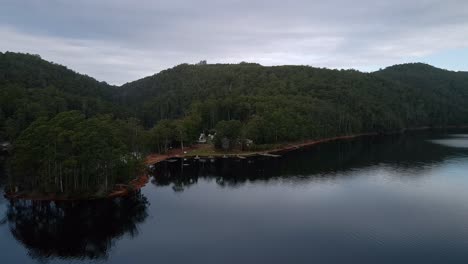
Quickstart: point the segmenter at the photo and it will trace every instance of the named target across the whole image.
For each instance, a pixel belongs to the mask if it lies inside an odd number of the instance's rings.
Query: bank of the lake
[[[323,143],[339,140],[350,140],[358,137],[379,135],[376,133],[360,134],[327,138],[316,140],[310,140],[294,143],[276,144],[271,148],[260,151],[244,151],[222,152],[216,151],[211,144],[195,145],[182,149],[172,149],[164,154],[151,154],[146,157],[145,162],[146,166],[154,166],[160,162],[175,158],[244,158],[250,158],[258,155],[262,156],[279,157],[279,154]],[[5,192],[5,197],[9,199],[43,201],[66,201],[89,200],[122,197],[130,195],[144,187],[149,182],[149,177],[146,171],[128,183],[124,184],[116,184],[113,190],[106,194],[95,195],[97,194],[78,196],[72,196],[60,194],[26,193],[18,193],[13,190]]]
[[[360,134],[341,136],[311,140],[307,140],[298,142],[280,143],[265,147],[263,146],[258,146],[263,150],[248,150],[244,151],[238,150],[224,151],[215,149],[212,144],[198,144],[182,149],[172,149],[163,154],[158,154],[154,153],[147,156],[145,163],[149,166],[154,165],[160,162],[175,158],[205,158],[203,159],[212,158],[246,158],[256,156],[269,156],[274,157],[278,154],[284,153],[316,145],[333,141],[354,139],[360,137],[381,135],[378,133],[365,133]]]
[[[146,185],[149,181],[149,176],[146,172],[132,180],[128,183],[124,184],[116,184],[113,190],[107,193],[101,194],[94,194],[72,195],[51,193],[47,194],[41,193],[21,193],[7,190],[4,194],[5,198],[13,200],[19,200],[42,201],[67,201],[71,202],[75,201],[86,200],[113,199],[113,198],[129,196],[137,192]]]
[[[218,158],[246,158],[255,156],[270,155],[274,156],[280,154],[329,142],[341,140],[349,140],[361,137],[372,136],[386,136],[423,131],[429,131],[440,132],[454,130],[463,130],[468,129],[468,125],[453,125],[455,126],[434,127],[430,126],[406,128],[397,131],[377,132],[372,132],[323,138],[319,139],[305,140],[297,142],[290,142],[280,143],[255,147],[260,150],[241,150],[237,149],[226,151],[217,149],[211,144],[197,144],[181,149],[179,148],[171,149],[167,152],[162,154],[154,153],[148,155],[145,160],[146,165],[149,166],[154,165],[160,162],[175,158],[201,158],[205,159]]]
[[[380,133],[366,133],[333,137],[313,140],[309,140],[298,142],[281,143],[267,146],[259,146],[263,150],[249,151],[242,151],[238,150],[228,151],[224,151],[216,150],[212,144],[199,144],[190,146],[183,149],[170,149],[167,153],[161,154],[151,154],[146,157],[144,163],[146,168],[141,171],[138,176],[126,183],[117,183],[112,190],[106,193],[94,194],[94,193],[79,195],[72,195],[53,193],[27,192],[18,192],[11,188],[5,192],[4,196],[9,199],[40,201],[67,201],[90,200],[123,197],[130,195],[137,192],[149,182],[150,178],[147,169],[152,167],[163,161],[174,159],[189,159],[202,160],[222,158],[249,159],[258,156],[277,158],[286,153],[297,150],[335,141],[344,141],[364,137],[373,137],[377,136],[382,137],[400,134],[422,131],[442,131],[458,129],[462,130],[467,128],[467,126],[449,126],[445,127],[422,127],[410,128],[394,132]]]
[[[468,133],[462,131],[438,132],[421,131],[402,135],[370,136],[329,142],[284,153],[278,158],[255,156],[248,159],[220,158],[210,162],[202,162],[191,159],[157,163],[150,171],[151,181],[136,194],[111,199],[88,201],[32,201],[0,199],[0,244],[2,248],[1,261],[7,263],[104,263],[117,264],[133,262],[146,263],[289,263],[319,263],[328,264],[352,262],[365,264],[462,263],[468,262],[466,251],[468,244],[468,208],[466,204],[468,183]]]

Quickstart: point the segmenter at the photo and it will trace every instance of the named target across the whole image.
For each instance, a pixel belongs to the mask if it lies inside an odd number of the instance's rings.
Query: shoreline
[[[370,136],[376,136],[381,135],[378,133],[364,133],[360,134],[333,137],[315,140],[308,140],[300,142],[292,143],[287,143],[281,146],[270,149],[258,151],[221,152],[213,153],[209,155],[198,155],[187,153],[183,153],[180,149],[176,150],[172,150],[171,152],[164,154],[152,154],[148,155],[145,162],[147,166],[154,165],[166,160],[174,158],[196,158],[194,157],[205,158],[211,157],[213,158],[230,157],[234,158],[239,156],[246,157],[259,156],[257,155],[279,154],[301,149],[324,143],[335,141],[353,139],[361,137]],[[190,150],[197,150],[200,145],[195,145],[190,148]],[[185,149],[189,151],[189,148]]]
[[[370,136],[387,136],[407,133],[413,131],[425,131],[445,129],[468,129],[468,125],[458,125],[460,126],[455,126],[433,127],[429,126],[406,128],[397,131],[389,132],[372,132],[333,137],[311,140],[307,140],[300,142],[292,142],[269,149],[258,151],[253,151],[221,152],[214,152],[207,155],[199,155],[187,153],[183,153],[192,150],[196,150],[207,144],[199,145],[195,145],[184,149],[184,151],[177,149],[170,150],[168,153],[162,154],[149,154],[146,158],[145,164],[148,166],[150,165],[154,165],[163,161],[174,158],[211,158],[229,157],[234,158],[241,156],[244,157],[249,157],[267,154],[279,154],[301,149],[324,143],[335,141],[355,139],[356,138]]]
[[[108,194],[106,198],[114,198],[127,196],[132,193],[136,192],[142,189],[148,183],[150,178],[149,175],[145,174],[134,179],[128,184],[126,185],[122,184],[118,184],[115,186],[117,189]]]
[[[226,157],[233,158],[240,157],[247,158],[260,155],[272,155],[284,153],[306,148],[321,144],[335,141],[355,139],[360,137],[375,136],[386,136],[406,133],[412,131],[422,131],[442,129],[468,129],[468,125],[461,126],[431,127],[422,127],[408,128],[397,131],[384,133],[372,132],[326,138],[313,140],[306,140],[301,142],[289,143],[270,149],[260,151],[232,152],[217,152],[206,155],[194,155],[187,152],[199,149],[206,144],[194,145],[183,149],[172,149],[164,154],[151,154],[147,155],[144,164],[148,166],[154,165],[167,160],[175,158],[219,158]],[[116,184],[113,191],[101,197],[75,198],[70,198],[51,195],[39,197],[7,193],[3,195],[8,199],[26,200],[37,201],[72,201],[93,200],[114,198],[127,196],[142,189],[149,182],[150,176],[146,173],[143,174],[130,181],[128,184]]]
[[[140,190],[142,188],[148,183],[150,178],[146,173],[132,180],[127,184],[115,184],[114,189],[107,194],[100,196],[92,196],[84,198],[76,197],[67,197],[54,194],[42,195],[32,195],[18,194],[6,192],[4,193],[4,197],[10,200],[18,200],[41,201],[88,201],[104,199],[111,199],[121,197],[125,197]]]

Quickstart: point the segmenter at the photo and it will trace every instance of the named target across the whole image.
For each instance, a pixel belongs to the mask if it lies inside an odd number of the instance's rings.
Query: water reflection
[[[67,201],[58,202],[38,201],[9,201],[4,222],[8,223],[11,232],[15,239],[25,247],[32,258],[40,260],[47,260],[52,258],[77,259],[106,259],[116,240],[125,235],[133,237],[138,234],[137,225],[145,221],[147,214],[148,201],[143,195],[138,193],[130,197],[107,200],[73,202]]]
[[[249,160],[231,159],[201,160],[179,160],[171,162],[164,162],[157,165],[153,172],[155,176],[152,181],[153,185],[162,186],[172,185],[173,191],[181,191],[190,186],[197,183],[199,177],[215,179],[220,186],[234,186],[241,185],[247,182],[268,181],[275,179],[294,179],[295,183],[302,180],[309,181],[313,179],[329,179],[347,174],[339,173],[378,165],[382,167],[388,167],[394,170],[410,170],[412,175],[421,175],[424,170],[451,157],[468,156],[468,149],[454,148],[446,144],[434,144],[431,139],[441,137],[434,133],[419,133],[413,134],[389,136],[377,136],[360,138],[352,140],[333,142],[316,146],[312,148],[288,153],[279,158],[273,158],[257,157]],[[468,138],[456,138],[458,144],[468,144]]]
[[[5,199],[3,195],[4,186],[5,186],[7,179],[7,177],[5,171],[5,161],[6,157],[0,155],[0,204],[3,204],[5,201]]]
[[[141,194],[124,199],[81,202],[38,202],[12,201],[1,205],[5,208],[3,224],[10,229],[12,236],[5,236],[7,251],[15,245],[14,238],[22,244],[30,256],[39,261],[62,259],[65,263],[80,259],[83,263],[98,262],[127,263],[188,263],[256,263],[344,263],[351,258],[368,260],[355,263],[428,263],[445,250],[449,263],[467,263],[449,260],[466,260],[467,216],[466,195],[463,191],[467,185],[466,174],[468,150],[432,143],[431,139],[440,139],[448,136],[419,133],[415,136],[371,137],[320,145],[310,149],[289,153],[276,159],[258,157],[252,160],[222,159],[211,161],[178,160],[159,164],[154,171],[153,184],[173,188],[144,188],[145,197]],[[145,234],[130,243],[125,242],[126,237],[135,237],[138,233],[138,225],[146,221],[142,229]],[[146,217],[156,213],[149,208],[146,196],[150,199],[159,217]],[[117,241],[123,237],[117,254],[111,250]],[[298,185],[282,184],[291,180]],[[417,181],[399,181],[399,177]],[[182,196],[172,193],[186,191]],[[402,255],[396,260],[389,256]],[[23,256],[23,252],[17,254],[18,259]],[[237,188],[247,184],[249,188]],[[413,256],[423,257],[422,261]]]
[[[449,136],[451,137],[450,138],[436,139],[430,141],[433,143],[454,148],[468,148],[468,134],[453,134]]]

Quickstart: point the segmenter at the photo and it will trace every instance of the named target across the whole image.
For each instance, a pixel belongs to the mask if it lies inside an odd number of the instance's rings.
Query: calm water
[[[153,180],[136,197],[106,201],[80,203],[10,202],[0,197],[0,263],[240,263],[468,263],[468,134],[439,134],[417,133],[419,134],[395,137],[373,137],[343,142],[336,142],[288,154],[278,159],[256,159],[251,162],[222,159],[215,162],[197,163],[192,161],[165,163],[155,168]]]

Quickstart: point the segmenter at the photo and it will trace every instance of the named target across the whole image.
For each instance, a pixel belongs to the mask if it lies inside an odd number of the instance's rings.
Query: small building
[[[1,143],[0,144],[0,152],[7,152],[11,150],[12,146],[9,142],[3,142]]]
[[[205,134],[206,133],[201,133],[198,140],[198,143],[203,144],[207,143],[207,138]]]

